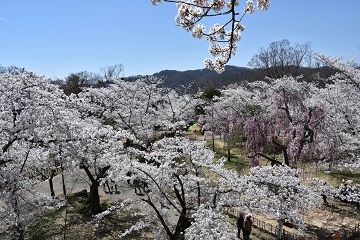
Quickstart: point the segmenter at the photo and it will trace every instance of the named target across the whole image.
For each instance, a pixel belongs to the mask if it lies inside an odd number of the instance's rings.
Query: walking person
[[[139,195],[144,195],[142,194],[141,181],[139,177],[136,177],[133,181],[133,185],[135,189],[135,193]]]
[[[242,230],[243,234],[243,238],[244,236],[244,213],[242,212],[240,212],[238,217],[237,218],[236,224],[238,229],[237,236],[240,240],[241,239],[240,234]]]
[[[253,222],[251,218],[252,218],[252,214],[250,213],[249,212],[246,216],[245,220],[244,221],[244,227],[243,231],[244,239],[246,240],[250,240],[250,236],[252,228],[252,224]]]

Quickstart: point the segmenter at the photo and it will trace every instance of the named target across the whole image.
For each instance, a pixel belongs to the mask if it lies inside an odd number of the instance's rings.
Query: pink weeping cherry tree
[[[247,142],[246,141],[247,150],[255,157],[261,156],[271,160],[267,154],[268,148],[273,147],[280,149],[285,164],[296,168],[299,162],[316,159],[320,154],[317,147],[323,140],[323,135],[325,111],[314,99],[319,90],[313,84],[305,82],[293,77],[284,77],[284,78],[273,80],[269,83],[259,82],[253,84],[251,86],[262,89],[257,92],[261,101],[260,110],[255,114],[247,119],[244,125]]]

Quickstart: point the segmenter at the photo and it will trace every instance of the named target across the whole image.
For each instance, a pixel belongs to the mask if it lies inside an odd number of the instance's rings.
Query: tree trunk
[[[183,209],[181,216],[180,216],[174,233],[170,238],[170,240],[174,240],[185,239],[185,233],[184,235],[185,230],[191,226],[191,221],[189,218],[185,217],[186,211],[186,209]]]
[[[215,153],[215,137],[213,133],[212,138],[212,149]]]
[[[67,225],[68,210],[68,203],[66,203],[65,208],[64,224],[63,236],[63,240],[66,240],[67,238],[67,231],[68,223]]]
[[[99,182],[97,181],[94,182],[93,181],[90,187],[90,192],[86,204],[87,202],[87,208],[91,213],[91,214],[95,215],[102,212],[102,209],[100,203],[100,198],[98,189],[99,187]]]
[[[277,236],[278,234],[278,239],[281,239],[279,240],[283,239],[283,234],[282,236],[283,230],[283,221],[284,220],[280,219],[278,221],[278,231]]]
[[[18,202],[17,196],[15,195],[15,191],[12,191],[13,196],[12,197],[13,206],[16,216],[16,231],[18,234],[18,240],[24,240],[24,230],[20,222],[20,212]]]
[[[87,210],[91,212],[91,214],[95,215],[102,212],[102,207],[101,209],[100,203],[99,188],[100,182],[99,178],[97,178],[95,179],[94,177],[87,166],[84,165],[83,168],[91,182],[90,190],[87,201],[86,202],[87,206]],[[109,170],[109,167],[105,167],[100,171],[99,176],[102,177],[105,173],[108,168]]]
[[[272,142],[274,144],[277,146],[279,146],[282,150],[284,159],[284,163],[288,166],[290,166],[289,156],[288,155],[287,151],[287,147],[283,145],[276,140],[277,139],[273,137]]]
[[[283,150],[284,162],[287,166],[290,166],[289,157],[287,153],[287,148],[286,147],[282,147]]]
[[[55,171],[53,170],[51,170],[49,181],[49,183],[51,195],[52,196],[54,197],[55,195],[53,183],[53,178],[55,175]]]
[[[231,154],[230,143],[228,143],[227,146],[227,161],[229,161],[230,163],[231,159]]]
[[[19,223],[16,228],[18,235],[18,240],[24,240],[24,231],[20,223]]]
[[[65,197],[67,194],[65,182],[64,173],[64,169],[61,164],[62,173],[61,171],[62,179],[62,183],[63,193]]]

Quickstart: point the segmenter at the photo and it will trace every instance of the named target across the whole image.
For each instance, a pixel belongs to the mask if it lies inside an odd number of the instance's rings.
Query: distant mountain
[[[193,82],[196,89],[206,87],[214,87],[218,88],[234,83],[242,81],[251,81],[255,80],[253,76],[253,70],[249,68],[232,66],[226,66],[224,73],[219,74],[212,70],[207,69],[191,70],[184,71],[170,70],[164,70],[152,75],[164,79],[164,86],[172,88],[176,88],[182,85],[187,85]]]
[[[182,71],[172,70],[164,70],[154,74],[152,76],[164,79],[164,87],[177,88],[181,86],[186,86],[193,82],[191,90],[192,92],[196,92],[201,89],[212,87],[219,88],[232,84],[246,81],[251,82],[258,80],[264,80],[267,72],[263,69],[253,69],[244,67],[230,66],[226,66],[223,73],[219,74],[212,70],[207,69],[191,70]],[[298,71],[298,75],[303,75],[305,81],[317,82],[318,84],[323,85],[325,79],[335,73],[334,69],[324,66],[326,67],[314,68],[301,67]],[[140,76],[133,76],[126,78],[129,82],[135,80]]]

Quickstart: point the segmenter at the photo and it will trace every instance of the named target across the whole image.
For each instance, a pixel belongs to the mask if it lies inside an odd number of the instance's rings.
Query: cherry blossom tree
[[[80,138],[66,145],[63,151],[68,156],[68,160],[72,163],[74,168],[77,167],[84,170],[90,182],[90,190],[86,202],[86,207],[85,211],[89,212],[94,215],[102,212],[104,209],[101,208],[100,202],[99,187],[101,183],[108,175],[108,171],[115,167],[117,168],[121,168],[123,160],[129,158],[121,140],[124,139],[129,139],[132,137],[125,131],[115,131],[109,126],[105,126],[95,121],[89,123],[83,122],[86,127],[83,131]]]
[[[265,214],[268,218],[277,220],[279,225],[278,228],[278,238],[282,240],[282,231],[284,222],[290,222],[304,229],[304,211],[317,207],[320,203],[320,195],[310,187],[302,184],[297,170],[284,165],[282,166],[273,166],[255,167],[250,169],[250,173],[247,179],[249,183],[254,185],[254,188],[248,187],[245,194],[249,195],[249,208]]]
[[[214,163],[213,152],[205,148],[202,142],[193,142],[183,138],[166,138],[155,143],[153,151],[145,156],[149,163],[133,162],[129,165],[135,175],[148,183],[149,191],[144,191],[143,196],[138,196],[144,204],[144,208],[151,213],[149,215],[143,214],[144,218],[124,233],[123,237],[132,230],[139,230],[145,227],[150,227],[154,229],[158,229],[157,238],[162,239],[177,239],[182,236],[186,239],[197,239],[207,233],[211,239],[232,239],[232,233],[229,220],[222,211],[222,206],[246,206],[250,209],[265,214],[269,217],[277,219],[279,223],[279,234],[282,234],[282,226],[284,222],[290,222],[304,228],[303,214],[305,210],[318,206],[320,202],[320,194],[309,187],[301,184],[298,171],[287,166],[258,167],[250,169],[250,176],[239,176],[235,171],[223,169],[224,158],[218,163]],[[121,174],[115,174],[112,176],[124,176]]]
[[[157,231],[156,236],[157,239],[177,239],[181,237],[188,239],[197,239],[198,233],[205,234],[205,230],[212,228],[213,235],[213,239],[224,239],[229,237],[230,227],[229,219],[224,214],[221,210],[221,205],[237,206],[240,204],[237,197],[240,191],[240,186],[245,186],[235,171],[223,169],[223,165],[224,159],[214,163],[214,153],[210,150],[204,147],[204,142],[193,141],[180,137],[174,138],[164,138],[154,144],[151,153],[145,153],[144,157],[148,162],[133,161],[128,165],[133,173],[133,176],[140,179],[148,184],[149,191],[144,191],[143,196],[139,196],[144,206],[144,210],[149,213],[130,230],[138,230],[148,226]],[[111,174],[121,179],[122,174]],[[206,215],[208,217],[206,220],[201,217]],[[203,230],[197,229],[198,224]]]
[[[79,98],[73,98],[74,105],[76,105],[86,118],[91,117],[96,118],[102,121],[102,123],[113,126],[116,129],[123,129],[129,132],[146,144],[152,141],[154,134],[154,129],[157,124],[161,124],[160,120],[157,119],[157,115],[155,114],[157,105],[161,98],[161,93],[158,87],[161,82],[157,79],[152,78],[150,79],[140,79],[133,82],[129,82],[122,80],[116,81],[108,87],[99,89],[87,88],[79,96]]]
[[[207,127],[218,130],[225,129],[231,129],[231,125],[227,123],[229,117],[236,120],[245,136],[247,149],[255,165],[259,156],[264,157],[274,163],[280,163],[277,159],[271,158],[268,153],[271,148],[282,152],[284,161],[288,165],[296,166],[298,162],[326,159],[333,163],[341,157],[347,156],[342,166],[358,165],[356,156],[359,143],[358,105],[359,99],[358,89],[359,83],[359,70],[352,66],[352,61],[341,63],[339,58],[331,58],[318,54],[318,60],[335,68],[339,72],[331,77],[325,87],[320,88],[311,83],[307,83],[300,78],[286,77],[270,81],[270,83],[258,82],[235,89],[222,91],[222,98],[207,108],[206,119]],[[242,100],[236,102],[236,97]],[[214,113],[218,112],[218,118]],[[239,95],[246,96],[245,99]],[[237,102],[241,102],[240,106]]]
[[[270,157],[269,152],[274,150],[282,152],[285,164],[296,167],[297,163],[306,161],[321,160],[329,160],[333,165],[343,157],[344,161],[335,166],[349,166],[358,166],[359,123],[358,108],[359,97],[358,90],[359,70],[352,66],[352,61],[341,63],[340,59],[326,57],[319,54],[318,59],[337,69],[338,73],[331,77],[325,87],[319,87],[300,78],[286,77],[280,79],[272,80],[268,83],[262,82],[257,82],[233,89],[223,90],[221,98],[207,108],[206,119],[208,127],[213,126],[214,129],[222,129],[215,122],[222,124],[224,128],[230,128],[226,120],[221,118],[228,117],[236,119],[245,137],[247,150],[255,165],[259,156],[263,157],[274,163],[280,163],[277,159]],[[214,115],[214,109],[220,109],[219,122]]]
[[[311,84],[292,77],[284,77],[284,78],[273,80],[271,83],[259,82],[252,84],[252,87],[261,88],[257,92],[263,103],[260,105],[262,109],[258,114],[247,119],[245,123],[245,129],[247,140],[247,149],[252,152],[254,156],[258,155],[266,157],[266,147],[273,146],[280,148],[283,154],[284,164],[296,167],[299,162],[316,159],[320,154],[317,147],[322,141],[322,131],[324,128],[324,122],[325,112],[321,105],[318,105],[314,98],[318,93],[318,88]]]
[[[158,113],[163,123],[163,129],[166,128],[168,129],[173,128],[182,128],[190,122],[195,121],[195,111],[196,107],[202,104],[203,100],[198,98],[190,94],[185,91],[181,91],[172,89],[165,89],[162,102],[161,103],[162,107],[158,107]]]
[[[103,123],[111,125],[116,129],[119,128],[128,131],[137,138],[146,149],[154,140],[159,131],[163,131],[180,126],[185,126],[187,122],[193,121],[195,108],[201,100],[197,99],[190,95],[173,90],[161,87],[162,80],[157,78],[148,77],[138,79],[132,82],[121,80],[114,81],[114,84],[110,84],[109,87],[100,89],[86,89],[81,95],[80,99],[74,99],[74,101],[83,101],[77,105],[81,106],[83,114],[91,115],[102,120]]]
[[[121,139],[132,139],[129,133],[120,129],[114,130],[109,126],[104,125],[97,119],[82,112],[79,103],[87,101],[75,95],[68,97],[56,86],[49,81],[32,73],[15,71],[11,74],[2,74],[0,85],[2,107],[1,112],[1,135],[0,142],[2,149],[0,157],[1,195],[1,209],[0,213],[5,220],[1,226],[1,232],[8,234],[15,232],[19,239],[24,239],[24,225],[29,221],[45,206],[51,207],[56,206],[61,206],[61,199],[37,193],[34,189],[35,185],[46,180],[46,172],[50,173],[49,180],[50,188],[52,188],[51,180],[58,168],[73,172],[78,167],[82,167],[91,182],[90,191],[87,203],[88,210],[93,214],[101,213],[100,201],[98,191],[98,187],[101,181],[106,175],[107,170],[114,166],[121,165],[121,158],[126,156]],[[33,212],[29,210],[29,204],[38,210]],[[45,178],[38,180],[41,175]],[[52,189],[51,195],[55,195]]]
[[[330,163],[330,171],[335,166],[348,168],[352,166],[356,169],[359,164],[359,148],[360,140],[359,136],[360,130],[360,105],[359,107],[360,96],[359,92],[360,86],[360,72],[358,68],[353,67],[353,61],[341,62],[342,58],[333,58],[322,55],[318,55],[318,60],[323,62],[338,71],[338,73],[328,79],[327,85],[321,90],[317,101],[322,104],[326,112],[326,136],[327,142],[324,143],[324,149],[327,149],[327,154],[328,158],[326,158]]]
[[[105,88],[84,88],[82,93],[72,96],[73,106],[79,110],[83,119],[82,123],[86,128],[83,127],[85,132],[80,134],[81,138],[78,142],[74,142],[72,147],[75,151],[70,150],[72,158],[78,159],[79,165],[86,173],[91,183],[89,197],[87,202],[89,209],[93,214],[97,214],[101,212],[100,201],[98,192],[98,188],[102,179],[106,178],[113,167],[122,168],[122,161],[119,159],[130,158],[127,152],[134,148],[141,152],[151,150],[151,143],[155,141],[159,131],[165,130],[179,126],[184,126],[188,119],[193,117],[195,107],[199,101],[187,94],[181,94],[173,90],[162,88],[159,85],[163,82],[159,79],[149,77],[136,80],[132,82],[121,80],[114,80],[114,83]],[[138,158],[133,160],[144,161],[144,157],[134,151]],[[110,157],[106,155],[110,149],[115,155]],[[93,136],[91,131],[97,132],[98,135]],[[111,158],[119,160],[111,162]],[[114,133],[109,132],[112,127]]]
[[[208,239],[214,240],[221,239],[225,240],[234,238],[234,234],[231,228],[232,226],[229,217],[224,214],[221,214],[212,210],[212,209],[203,205],[193,215],[194,220],[192,224],[189,228],[185,230],[185,239],[193,240],[200,239]]]
[[[333,169],[344,171],[357,171],[359,166],[358,147],[359,91],[359,70],[353,67],[351,61],[341,63],[339,58],[330,58],[319,54],[320,60],[337,69],[338,73],[331,77],[325,87],[320,88],[299,78],[286,77],[268,82],[256,82],[248,85],[244,93],[242,88],[227,90],[222,91],[222,97],[212,105],[224,111],[220,116],[240,116],[237,123],[242,126],[246,140],[246,146],[250,155],[264,157],[275,163],[280,163],[277,159],[271,159],[268,154],[271,147],[276,147],[281,150],[285,163],[290,166],[295,167],[301,162],[322,160],[323,159],[330,160]],[[280,230],[284,221],[288,221],[298,224],[303,225],[302,211],[308,207],[315,207],[319,202],[320,195],[337,198],[343,201],[359,203],[359,185],[347,183],[336,187],[326,184],[320,179],[318,185],[310,188],[301,185],[298,172],[286,166],[261,167],[252,168],[249,178],[255,184],[253,189],[263,188],[263,192],[248,192],[254,199],[254,205],[249,207],[266,214],[270,217],[278,220]],[[211,107],[206,110],[209,116]],[[269,205],[275,198],[277,202]],[[247,96],[245,100],[240,96]],[[227,122],[222,119],[221,123]],[[208,121],[209,124],[217,125]]]
[[[332,161],[330,161],[330,166],[328,166],[326,170],[333,169],[333,170],[337,170],[341,172],[355,172],[360,171],[360,157],[358,154],[349,152],[351,153],[346,154],[346,157],[337,161],[336,165],[335,163],[334,165]],[[333,160],[333,158],[330,159]]]
[[[240,7],[240,0],[190,0],[186,1],[178,0],[151,0],[152,4],[157,5],[163,2],[175,3],[178,9],[178,13],[176,17],[176,23],[185,30],[191,32],[194,37],[199,38],[205,37],[210,43],[209,51],[215,58],[215,60],[205,59],[205,66],[210,69],[213,69],[219,73],[224,72],[226,64],[235,53],[237,49],[237,43],[240,39],[241,33],[246,28],[240,23],[246,14],[250,14],[254,12],[256,8],[264,11],[268,10],[270,4],[269,0],[247,0],[243,7]],[[208,18],[215,18],[220,19],[225,22],[221,24],[215,23],[207,32],[206,27],[203,23]],[[227,20],[224,21],[224,16],[228,16]]]
[[[337,187],[333,186],[324,180],[316,178],[314,178],[311,182],[310,186],[322,196],[325,197],[323,203],[327,203],[325,200],[328,198],[334,199],[335,198],[339,199],[344,202],[359,204],[360,202],[360,184],[353,184],[353,180],[349,180],[345,181],[343,179],[343,183],[338,186]]]
[[[229,89],[221,91],[221,97],[215,98],[213,102],[210,103],[210,105],[205,107],[205,113],[201,119],[200,117],[200,121],[204,123],[204,129],[212,133],[220,136],[227,145],[228,157],[228,161],[230,161],[230,152],[231,140],[238,139],[242,141],[243,137],[242,130],[242,121],[246,114],[245,111],[246,106],[250,104],[253,101],[251,92],[242,87],[238,87],[237,89]]]
[[[285,77],[285,78],[274,80],[270,83],[260,82],[256,82],[249,85],[221,91],[224,96],[207,108],[207,112],[205,116],[207,126],[220,131],[225,129],[229,136],[234,129],[238,129],[235,134],[241,134],[246,141],[246,147],[252,164],[256,166],[259,162],[259,156],[263,157],[275,164],[282,164],[279,160],[269,156],[271,149],[280,149],[284,157],[284,162],[288,165],[292,164],[296,167],[296,163],[308,157],[311,152],[306,152],[309,146],[315,144],[314,138],[315,130],[317,130],[316,134],[321,134],[321,123],[324,112],[311,99],[318,89],[316,87],[291,77]]]
[[[0,227],[1,234],[6,237],[15,234],[19,239],[23,239],[24,235],[24,225],[36,214],[27,210],[30,205],[44,210],[46,206],[60,206],[60,200],[49,196],[40,194],[33,191],[33,186],[40,182],[34,176],[34,169],[38,169],[42,163],[49,167],[48,161],[50,153],[50,145],[68,138],[70,133],[66,127],[69,119],[73,119],[73,113],[70,111],[66,111],[66,102],[60,89],[52,84],[47,80],[33,73],[25,71],[17,71],[16,68],[13,72],[0,74],[0,101],[1,105],[0,114],[0,126],[1,130],[0,139],[1,150],[0,155],[0,201],[1,209],[0,213],[2,221]]]

